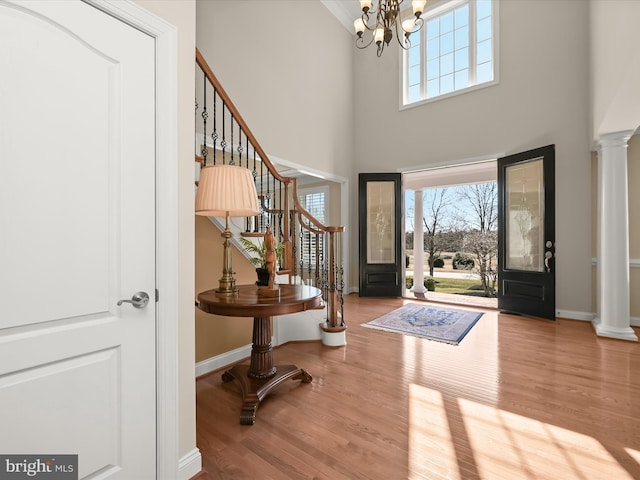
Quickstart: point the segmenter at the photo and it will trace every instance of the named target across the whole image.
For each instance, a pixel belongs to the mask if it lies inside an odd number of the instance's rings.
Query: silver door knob
[[[136,308],[142,308],[146,307],[149,302],[149,295],[145,292],[141,291],[134,294],[130,300],[123,299],[118,301],[116,305],[120,306],[124,303],[130,303]]]

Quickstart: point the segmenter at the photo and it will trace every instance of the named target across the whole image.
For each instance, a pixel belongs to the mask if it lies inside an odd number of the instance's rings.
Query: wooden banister
[[[283,262],[280,273],[288,273],[290,279],[297,275],[296,270],[298,263],[296,247],[299,235],[316,235],[315,284],[323,289],[323,297],[327,306],[327,322],[322,328],[326,331],[344,331],[346,327],[342,318],[342,293],[343,285],[340,246],[340,235],[344,230],[344,226],[325,226],[299,203],[296,178],[281,175],[259,143],[235,105],[205,60],[200,51],[196,48],[196,63],[201,70],[205,78],[203,114],[203,132],[205,136],[200,155],[195,154],[195,161],[203,168],[207,163],[207,146],[206,129],[208,116],[206,94],[208,84],[214,88],[213,113],[213,134],[214,163],[216,163],[217,140],[216,107],[219,101],[222,109],[222,162],[226,161],[225,147],[229,146],[229,158],[233,161],[234,147],[238,152],[241,167],[242,165],[242,135],[246,136],[246,152],[247,168],[249,168],[249,144],[253,150],[253,178],[260,176],[260,184],[264,191],[258,191],[263,211],[273,224],[277,224],[283,248]],[[231,116],[231,143],[225,142],[225,110]],[[257,216],[254,225],[255,231],[242,232],[242,236],[259,237],[265,234],[257,228],[259,224]],[[267,168],[266,192],[274,203],[268,203],[265,198],[262,166]],[[238,145],[234,144],[234,121],[238,127],[239,135]],[[318,237],[322,237],[322,251],[318,252]],[[256,159],[261,162],[260,173],[256,172]],[[272,192],[270,188],[270,176],[274,179]],[[301,255],[299,262],[301,271],[303,262]],[[275,186],[276,181],[280,182],[279,188]],[[275,204],[276,197],[281,204]],[[249,220],[246,227],[249,231]]]

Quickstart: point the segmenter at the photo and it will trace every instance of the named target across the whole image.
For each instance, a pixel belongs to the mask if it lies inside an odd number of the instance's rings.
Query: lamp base
[[[223,288],[221,287],[215,290],[216,294],[227,295],[235,295],[239,291],[238,287],[233,286],[235,287],[227,288]]]
[[[239,290],[236,284],[236,279],[232,275],[228,277],[225,273],[222,278],[219,279],[219,288],[215,290],[217,294],[230,295],[236,294]]]
[[[219,280],[219,287],[215,292],[224,295],[233,295],[237,293],[238,289],[236,286],[236,281],[232,267],[231,260],[231,251],[230,247],[231,245],[230,241],[232,234],[229,228],[229,217],[228,212],[225,217],[226,223],[225,229],[220,235],[225,239],[223,243],[223,272],[222,276]]]

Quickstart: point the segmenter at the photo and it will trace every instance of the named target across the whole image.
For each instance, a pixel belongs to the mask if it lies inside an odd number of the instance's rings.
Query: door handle
[[[552,243],[549,239],[545,242],[545,246],[548,250],[545,252],[544,257],[544,262],[546,269],[547,273],[551,271],[551,269],[549,265],[549,261],[552,257],[553,259],[554,251],[553,253],[554,248],[553,241]]]
[[[122,299],[117,302],[117,305],[120,306],[124,303],[130,303],[136,308],[142,308],[146,307],[149,302],[149,295],[145,292],[141,291],[134,294],[130,300]]]

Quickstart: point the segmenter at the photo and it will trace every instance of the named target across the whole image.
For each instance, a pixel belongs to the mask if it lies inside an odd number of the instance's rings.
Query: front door
[[[0,1],[0,64],[4,66],[0,81],[0,426],[0,454],[36,455],[46,462],[61,454],[78,455],[78,477],[153,479],[156,474],[156,429],[155,346],[156,342],[155,263],[155,39],[80,1]],[[149,303],[136,308],[130,301],[138,291],[149,295]]]
[[[364,173],[359,175],[359,288],[359,295],[363,297],[402,297],[403,286],[402,247],[401,242],[402,234],[402,181],[401,174],[391,173]]]
[[[498,241],[499,245],[498,262],[499,287],[498,292],[498,308],[503,311],[551,319],[555,319],[555,187],[554,183],[555,145],[544,147],[498,159]]]

